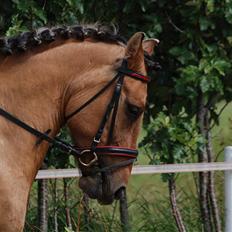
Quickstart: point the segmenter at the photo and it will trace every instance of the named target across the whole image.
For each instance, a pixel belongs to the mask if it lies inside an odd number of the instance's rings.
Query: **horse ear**
[[[155,46],[157,46],[159,44],[159,40],[157,39],[151,38],[153,39],[148,39],[144,40],[142,44],[143,48],[144,51],[148,53],[149,56],[153,55],[154,50]]]
[[[142,52],[142,42],[144,37],[144,33],[142,32],[138,32],[134,34],[129,40],[127,44],[126,53],[126,57],[131,58],[135,57],[140,54],[139,53],[141,50]]]

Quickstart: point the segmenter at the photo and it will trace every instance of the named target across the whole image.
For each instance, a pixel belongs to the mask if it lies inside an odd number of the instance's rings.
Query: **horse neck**
[[[0,93],[1,97],[0,104],[4,109],[13,114],[25,122],[34,126],[38,129],[44,130],[47,127],[51,127],[55,132],[59,128],[61,120],[61,104],[62,88],[61,90],[62,82],[62,73],[49,60],[43,65],[44,55],[40,54],[40,55],[26,59],[24,57],[20,57],[15,61],[20,63],[13,64],[13,56],[6,64],[3,71],[3,76],[0,75],[1,81]]]
[[[82,72],[84,68],[83,63],[86,63],[83,56],[80,63],[72,53],[74,52],[65,44],[62,46],[55,47],[44,51],[41,47],[42,52],[36,51],[35,53],[9,57],[2,61],[0,65],[0,78],[1,82],[0,91],[0,106],[29,124],[33,124],[37,129],[44,130],[50,127],[55,134],[58,131],[63,122],[64,110],[64,106],[69,97],[67,93],[73,78],[79,81],[78,74]],[[83,80],[80,84],[83,85]]]

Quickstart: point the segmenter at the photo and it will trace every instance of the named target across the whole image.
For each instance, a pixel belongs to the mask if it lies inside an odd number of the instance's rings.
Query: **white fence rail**
[[[134,166],[132,170],[132,175],[145,174],[169,173],[195,172],[218,171],[225,171],[225,232],[232,232],[232,146],[230,146],[225,148],[225,162],[200,163],[178,164],[154,165],[144,165]],[[37,175],[35,179],[45,179],[64,178],[79,177],[80,173],[78,169],[51,169],[49,170],[40,170]]]
[[[232,163],[217,162],[211,163],[198,163],[180,164],[176,164],[154,165],[142,165],[134,166],[132,170],[132,175],[145,174],[171,173],[193,172],[215,171],[221,171],[232,170]],[[79,177],[80,173],[78,169],[76,168],[72,168],[74,169],[58,169],[40,170],[37,175],[35,179],[45,179],[64,178]]]

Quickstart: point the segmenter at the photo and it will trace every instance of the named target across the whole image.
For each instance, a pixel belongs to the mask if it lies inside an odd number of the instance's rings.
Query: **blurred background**
[[[160,39],[160,44],[156,49],[153,59],[161,65],[162,69],[156,72],[151,70],[152,81],[149,85],[149,93],[146,113],[139,141],[140,153],[138,164],[185,163],[223,161],[223,147],[232,144],[232,79],[231,75],[232,67],[231,63],[232,51],[232,2],[228,0],[127,0],[120,0],[114,1],[102,0],[5,0],[0,3],[0,36],[14,36],[22,32],[33,30],[43,26],[68,25],[99,22],[111,25],[115,25],[121,35],[128,39],[132,34],[138,31],[144,31],[147,37],[152,37]],[[127,190],[131,231],[152,231],[163,232],[188,231],[193,232],[208,231],[223,231],[224,206],[223,197],[223,172],[206,172],[198,174],[182,174],[148,175],[132,176]],[[112,206],[100,206],[95,201],[84,198],[78,187],[78,179],[63,179],[59,180],[44,180],[36,181],[33,186],[29,203],[25,231],[121,231],[117,202]],[[70,168],[75,166],[72,157],[66,156],[55,149],[49,151],[42,168]],[[70,140],[67,132],[64,128],[59,135],[66,140]]]

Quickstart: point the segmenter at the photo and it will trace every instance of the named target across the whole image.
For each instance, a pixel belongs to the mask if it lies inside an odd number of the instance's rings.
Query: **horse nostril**
[[[124,197],[126,193],[125,194],[125,189],[127,189],[123,186],[124,187],[121,187],[116,191],[114,195],[116,197],[114,198],[118,200],[123,197]]]

